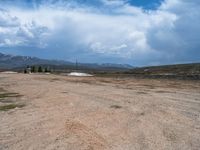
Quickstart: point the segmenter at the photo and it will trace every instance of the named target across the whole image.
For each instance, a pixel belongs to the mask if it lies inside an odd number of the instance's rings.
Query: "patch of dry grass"
[[[110,108],[119,109],[123,108],[121,107],[123,106],[115,105],[111,105]]]
[[[0,106],[0,111],[7,111],[11,109],[20,108],[24,107],[26,105],[22,104],[8,104],[6,105]]]
[[[12,97],[20,97],[23,96],[18,93],[0,93],[0,99]]]

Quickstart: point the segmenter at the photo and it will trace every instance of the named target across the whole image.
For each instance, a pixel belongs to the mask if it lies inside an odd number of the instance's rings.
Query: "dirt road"
[[[0,150],[200,150],[200,81],[153,80],[149,79],[121,79],[86,77],[70,77],[51,75],[35,75],[13,74],[0,74],[0,85],[1,93],[5,94],[0,99],[0,108],[5,108],[4,106],[12,104],[17,107],[2,109],[0,112]],[[4,96],[9,93],[16,93],[16,96],[10,95]]]

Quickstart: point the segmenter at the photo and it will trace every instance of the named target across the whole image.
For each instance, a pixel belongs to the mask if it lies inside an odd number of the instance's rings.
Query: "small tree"
[[[24,73],[27,74],[27,70],[25,69],[24,68]]]
[[[36,66],[31,66],[31,72],[35,72],[33,73],[37,72],[37,70]]]
[[[42,73],[40,72],[43,72],[43,70],[41,66],[39,66],[38,71],[38,72]]]
[[[34,72],[34,66],[31,66],[31,72]]]
[[[45,68],[45,72],[49,72],[48,68],[46,66]]]

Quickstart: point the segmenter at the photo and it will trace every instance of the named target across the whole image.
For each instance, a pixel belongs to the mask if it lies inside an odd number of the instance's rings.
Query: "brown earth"
[[[0,74],[0,90],[19,94],[22,96],[13,97],[15,96],[6,97],[4,100],[0,99],[0,106],[6,105],[6,103],[19,103],[25,105],[22,107],[18,107],[4,111],[0,111],[0,150],[200,150],[200,81],[167,80],[123,78],[72,77],[49,75]]]

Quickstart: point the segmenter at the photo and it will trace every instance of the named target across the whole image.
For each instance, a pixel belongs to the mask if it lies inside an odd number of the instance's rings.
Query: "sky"
[[[107,63],[130,64],[136,66],[161,65],[169,64],[186,63],[200,62],[200,0],[0,0],[0,52],[7,54],[33,56],[50,59],[57,59],[69,61],[75,61],[77,58],[79,62],[88,63]]]

